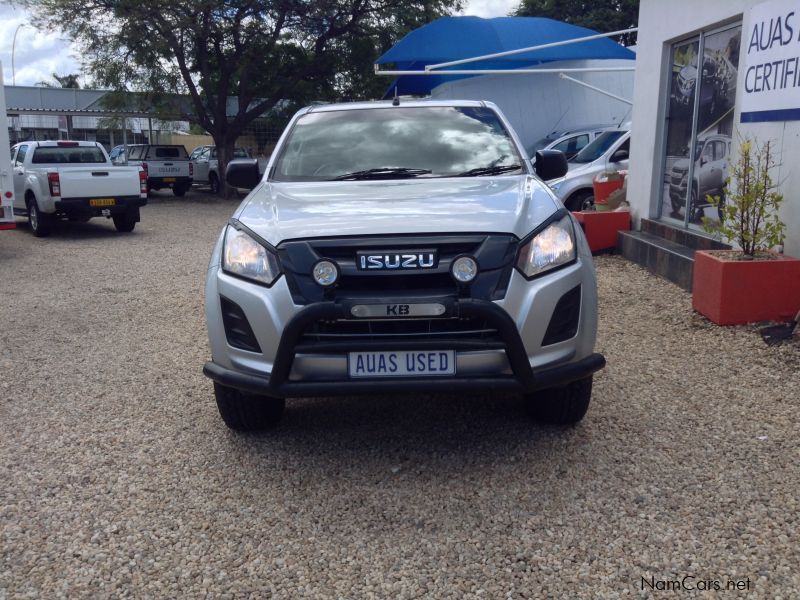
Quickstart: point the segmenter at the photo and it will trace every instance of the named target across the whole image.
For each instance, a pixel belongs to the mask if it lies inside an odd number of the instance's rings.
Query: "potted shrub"
[[[776,166],[773,144],[769,141],[762,145],[751,139],[745,139],[741,142],[737,159],[731,166],[731,173],[724,190],[724,201],[719,197],[707,198],[719,208],[720,222],[704,219],[704,228],[737,245],[739,249],[696,251],[693,275],[693,308],[717,324],[728,325],[768,320],[790,320],[800,306],[800,260],[782,255],[771,250],[783,243],[785,226],[779,218],[778,213],[783,197],[771,175]]]

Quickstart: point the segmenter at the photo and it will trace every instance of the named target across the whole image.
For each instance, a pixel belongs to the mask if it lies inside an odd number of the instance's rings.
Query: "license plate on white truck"
[[[350,352],[348,357],[349,369],[350,378],[367,377],[410,377],[451,376],[456,374],[455,361],[455,350],[437,350],[435,351],[396,351],[374,352]]]

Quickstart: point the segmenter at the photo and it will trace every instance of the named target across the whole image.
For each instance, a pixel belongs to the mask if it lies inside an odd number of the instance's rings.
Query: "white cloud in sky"
[[[0,61],[2,62],[5,85],[11,85],[13,80],[11,55],[14,33],[20,24],[25,24],[18,30],[15,48],[16,85],[34,85],[43,80],[52,81],[52,72],[61,75],[81,72],[76,48],[58,31],[41,32],[35,29],[29,22],[29,14],[24,9],[3,4],[0,7]],[[460,14],[478,16],[487,18],[507,15],[519,5],[519,0],[467,0]]]
[[[520,5],[520,0],[466,0],[464,8],[461,12],[462,15],[472,15],[487,18],[494,17],[507,16]]]
[[[80,72],[80,65],[75,56],[76,52],[70,43],[58,32],[42,32],[35,29],[29,22],[29,16],[26,10],[6,5],[0,5],[0,61],[2,61],[4,81],[6,85],[11,85],[13,80],[12,65],[12,46],[15,32],[20,24],[24,24],[17,32],[14,56],[14,62],[17,85],[34,85],[40,81],[52,81],[52,72],[61,75]]]

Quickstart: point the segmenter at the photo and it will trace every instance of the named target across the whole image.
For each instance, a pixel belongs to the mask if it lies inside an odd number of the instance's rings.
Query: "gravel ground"
[[[595,380],[594,402],[585,420],[573,429],[553,429],[528,423],[519,398],[422,396],[299,400],[290,402],[282,425],[270,434],[244,435],[229,432],[218,417],[210,383],[200,373],[208,354],[202,310],[203,279],[212,242],[234,205],[194,194],[180,200],[162,194],[151,202],[134,234],[120,235],[104,220],[62,227],[49,240],[34,239],[25,225],[0,237],[0,597],[214,597],[417,598],[637,597],[650,595],[667,580],[748,580],[750,597],[797,597],[800,592],[800,472],[798,468],[800,344],[767,348],[752,328],[719,328],[692,314],[689,295],[617,257],[598,257],[601,305],[599,346],[609,365]]]

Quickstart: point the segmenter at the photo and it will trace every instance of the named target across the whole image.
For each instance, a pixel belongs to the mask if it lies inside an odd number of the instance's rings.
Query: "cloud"
[[[0,61],[2,61],[4,81],[6,85],[11,85],[14,80],[12,69],[12,47],[15,31],[17,31],[14,59],[16,85],[34,85],[41,81],[52,81],[52,74],[56,72],[60,75],[80,72],[80,64],[76,57],[78,53],[74,46],[58,32],[53,31],[41,32],[30,25],[28,13],[22,9],[4,5],[0,9]]]
[[[486,18],[506,16],[520,5],[520,0],[467,0],[461,14],[477,16]]]

